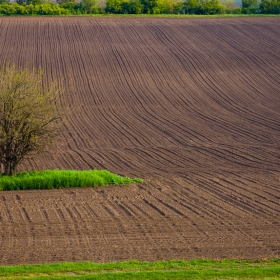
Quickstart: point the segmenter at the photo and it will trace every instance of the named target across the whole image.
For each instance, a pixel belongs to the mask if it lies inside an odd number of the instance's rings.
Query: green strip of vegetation
[[[84,171],[62,170],[44,170],[46,171],[28,172],[22,172],[12,176],[0,176],[0,191],[5,190],[49,189],[65,188],[74,187],[93,187],[109,185],[111,184],[116,185],[134,183],[139,182],[140,184],[144,180],[137,178],[132,179],[128,177],[123,177],[119,175],[113,174],[106,170],[88,170]]]
[[[98,0],[83,0],[79,1],[69,0],[59,0],[57,4],[51,1],[37,0],[16,0],[15,3],[8,0],[0,0],[0,15],[82,15],[105,14],[128,14],[132,15],[139,14],[177,14],[190,15],[194,14],[199,15],[236,14],[280,14],[280,0],[183,0],[174,1],[170,0],[106,0],[106,5],[102,7],[99,4]]]
[[[99,264],[90,262],[68,263],[37,265],[0,266],[0,279],[82,279],[225,279],[276,279],[280,279],[280,259],[274,259],[272,260],[252,261],[224,260],[218,261],[206,260],[186,261],[182,260],[176,261],[166,261],[148,262],[128,261],[120,263],[111,263]]]
[[[82,15],[81,17],[89,16],[90,17],[123,17],[146,18],[235,18],[262,17],[280,17],[280,15],[272,14],[225,14],[205,15],[198,15],[192,14],[194,15],[184,14],[137,14],[133,15],[129,14],[104,14],[102,15]]]

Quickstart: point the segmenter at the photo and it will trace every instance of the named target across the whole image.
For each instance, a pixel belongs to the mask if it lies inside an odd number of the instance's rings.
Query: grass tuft
[[[111,173],[106,170],[88,170],[84,171],[66,170],[44,170],[46,171],[24,172],[20,172],[13,176],[0,176],[0,191],[7,190],[23,190],[46,189],[71,188],[72,187],[95,187],[108,185],[112,184],[115,185],[135,183],[140,183],[144,180],[137,178],[132,179],[128,177],[123,177],[119,175]]]

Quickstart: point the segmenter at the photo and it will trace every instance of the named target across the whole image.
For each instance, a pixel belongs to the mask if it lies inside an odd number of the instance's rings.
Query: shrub
[[[280,0],[261,0],[260,8],[260,12],[264,14],[280,14]]]
[[[203,0],[200,5],[201,13],[206,15],[221,14],[225,12],[225,7],[217,0]]]
[[[200,13],[200,5],[199,0],[186,0],[186,3],[185,1],[183,7],[185,11],[185,13],[190,14],[196,14]]]

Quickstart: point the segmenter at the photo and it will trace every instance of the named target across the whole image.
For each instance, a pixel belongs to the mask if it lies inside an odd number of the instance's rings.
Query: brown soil
[[[67,90],[61,101],[67,107],[75,108],[64,124],[65,129],[57,146],[48,157],[40,157],[26,162],[21,166],[22,170],[54,168],[77,169],[106,169],[119,174],[144,178],[144,184],[65,190],[0,192],[0,264],[38,263],[85,260],[103,262],[133,259],[143,260],[213,258],[246,258],[250,259],[275,257],[280,255],[280,66],[280,18],[168,19],[160,18],[61,18],[57,17],[17,18],[0,18],[0,61],[8,60],[20,65],[42,66],[47,80],[64,78]]]

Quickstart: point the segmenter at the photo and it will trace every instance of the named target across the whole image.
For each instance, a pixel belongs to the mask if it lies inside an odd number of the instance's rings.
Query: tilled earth
[[[49,169],[107,169],[115,173],[145,179],[143,184],[78,189],[0,192],[0,265],[87,260],[102,262],[134,259],[151,261],[164,259],[227,258],[243,258],[252,259],[276,257],[280,254],[280,36],[280,17],[216,18],[176,18],[52,17],[0,17],[0,61],[10,61],[22,66],[42,66],[48,82],[54,79],[64,81],[66,90],[60,101],[72,113],[64,121],[64,129],[56,146],[48,156],[41,156],[25,162],[20,166],[20,170]]]

